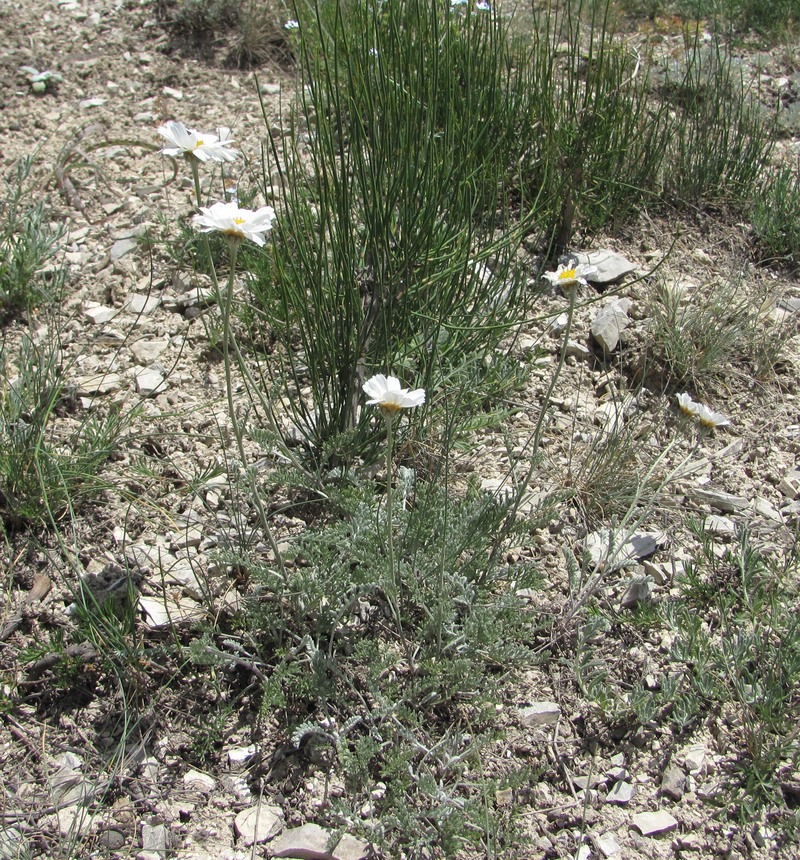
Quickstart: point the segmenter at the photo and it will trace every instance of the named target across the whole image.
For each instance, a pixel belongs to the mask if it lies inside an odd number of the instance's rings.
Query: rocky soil
[[[213,549],[235,524],[237,502],[227,493],[225,439],[230,437],[221,364],[210,343],[197,289],[206,286],[164,253],[163,239],[177,244],[193,206],[192,185],[157,154],[156,126],[171,118],[201,129],[228,125],[245,157],[225,179],[252,186],[264,136],[279,132],[281,109],[294,88],[290,70],[272,66],[253,74],[219,65],[219,51],[204,58],[176,51],[150,0],[5,0],[0,21],[1,165],[5,174],[22,155],[34,156],[34,183],[53,203],[52,218],[65,226],[69,289],[62,311],[60,347],[79,411],[136,408],[133,431],[108,468],[115,481],[101,505],[78,521],[77,552],[65,561],[57,546],[10,544],[3,551],[0,678],[7,693],[19,685],[30,693],[0,720],[1,855],[244,860],[252,856],[357,858],[369,856],[368,828],[322,815],[328,798],[344,791],[336,776],[290,759],[275,725],[253,729],[253,704],[246,695],[222,732],[214,763],[201,772],[195,764],[205,688],[200,667],[140,710],[137,742],[117,750],[111,727],[123,704],[94,672],[92,643],[73,654],[81,681],[67,694],[49,683],[47,657],[25,664],[25,649],[71,627],[79,577],[102,601],[121,585],[125,568],[137,571],[139,636],[157,641],[175,633],[191,641],[192,623],[212,606],[221,619],[243,599],[247,587],[214,565]],[[644,218],[628,236],[596,240],[586,251],[614,250],[630,271],[604,291],[582,292],[535,487],[538,494],[569,487],[599,430],[620,421],[662,421],[662,441],[681,438],[664,464],[678,470],[650,520],[636,528],[640,540],[603,592],[611,604],[630,604],[633,581],[647,575],[647,601],[670,595],[675,569],[697,552],[685,515],[704,520],[721,547],[732,542],[737,525],[747,524],[762,546],[786,547],[797,532],[800,511],[799,284],[785,273],[749,267],[743,226],[713,220],[701,213],[675,237],[674,224]],[[486,756],[498,779],[522,761],[539,775],[529,786],[499,789],[491,802],[500,816],[516,811],[524,834],[515,857],[694,858],[796,856],[760,819],[743,828],[716,815],[710,804],[726,762],[728,728],[711,722],[677,745],[666,727],[638,731],[618,742],[603,729],[579,694],[565,652],[518,677],[497,706],[506,730]],[[730,418],[730,427],[703,436],[697,448],[675,405],[648,388],[634,398],[628,383],[647,367],[656,265],[659,277],[688,302],[699,301],[717,283],[746,274],[741,290],[765,304],[763,327],[780,335],[786,346],[774,370],[758,381],[732,365],[708,390],[707,402]],[[602,519],[574,502],[538,532],[532,545],[514,550],[541,562],[545,588],[530,595],[532,611],[564,614],[570,601],[563,549],[603,552]],[[530,435],[560,347],[569,300],[553,289],[540,297],[541,322],[518,332],[513,349],[532,372],[507,431],[519,445]],[[486,431],[458,467],[493,489],[508,467],[506,440]],[[633,673],[656,671],[663,643],[643,633],[626,655]],[[764,88],[779,92],[793,81],[784,53],[776,49],[762,71]],[[24,65],[60,73],[64,80],[37,96],[18,69]],[[28,325],[42,338],[51,318],[10,323],[4,335],[11,345]],[[300,518],[276,517],[281,540],[305,526]],[[156,474],[136,477],[142,454],[161,463]],[[241,653],[236,657],[258,682],[258,663]],[[610,329],[600,330],[599,313],[614,304]],[[253,458],[268,461],[271,452],[252,447]],[[159,677],[155,664],[130,669]],[[610,472],[600,490],[625,476]]]

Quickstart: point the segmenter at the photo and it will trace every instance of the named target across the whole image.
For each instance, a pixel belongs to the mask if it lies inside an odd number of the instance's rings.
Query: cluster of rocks
[[[15,802],[28,809],[38,793],[35,785],[21,784],[7,799],[6,819],[19,819],[17,824],[0,830],[0,858],[24,856],[29,849],[28,820],[35,817],[38,828],[59,834],[64,839],[82,840],[111,852],[122,852],[139,860],[164,860],[168,857],[190,860],[248,860],[253,846],[259,846],[259,856],[305,860],[365,860],[373,855],[370,844],[341,830],[332,830],[310,822],[288,827],[282,809],[253,797],[243,777],[233,772],[219,780],[201,771],[187,769],[179,783],[165,790],[166,770],[154,756],[145,756],[139,747],[125,764],[140,797],[137,804],[129,797],[121,797],[104,809],[96,805],[110,783],[84,773],[87,769],[81,757],[71,751],[52,757],[48,797],[41,799],[36,812],[14,811]],[[250,758],[256,750],[231,750],[230,761],[235,764]],[[150,811],[144,814],[137,810],[146,805]]]

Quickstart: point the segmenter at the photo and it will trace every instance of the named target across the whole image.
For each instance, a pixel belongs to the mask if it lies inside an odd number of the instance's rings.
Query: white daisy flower
[[[363,390],[371,399],[367,401],[367,405],[377,405],[386,414],[393,414],[407,408],[413,408],[424,404],[426,395],[424,389],[409,390],[401,388],[399,380],[392,376],[387,377],[383,374],[377,374],[363,384]]]
[[[596,267],[586,264],[578,264],[568,267],[563,264],[560,264],[555,272],[547,272],[543,273],[543,277],[549,281],[552,285],[568,289],[575,287],[577,284],[588,285],[588,278],[597,273]]]
[[[688,393],[685,392],[677,395],[677,399],[679,407],[683,413],[691,417],[696,417],[698,404],[694,401],[692,399]]]
[[[209,207],[201,207],[200,214],[194,216],[194,223],[201,232],[219,232],[234,241],[250,240],[261,247],[266,243],[263,234],[271,230],[276,216],[274,209],[269,206],[262,207],[255,211],[240,208],[235,202],[218,202]]]
[[[237,155],[236,151],[229,148],[233,141],[230,135],[230,129],[223,127],[218,129],[216,134],[199,132],[188,128],[181,122],[171,121],[157,129],[158,133],[168,141],[171,145],[159,150],[162,154],[175,157],[182,155],[186,157],[193,157],[203,162],[211,161],[224,162],[231,162],[235,160]]]
[[[702,426],[713,429],[730,425],[730,421],[720,413],[714,411],[703,404],[696,404],[696,412],[695,417]]]
[[[284,29],[288,31],[296,31],[300,29],[300,25],[298,21],[293,19],[289,19],[284,25]]]
[[[479,11],[491,11],[491,7],[489,3],[484,0],[479,0],[475,5],[475,9]]]

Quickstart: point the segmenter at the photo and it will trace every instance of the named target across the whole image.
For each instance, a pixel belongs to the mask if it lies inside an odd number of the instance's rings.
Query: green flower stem
[[[199,162],[197,158],[191,154],[187,154],[185,159],[189,162],[191,169],[193,178],[196,202],[197,208],[200,209],[202,205],[202,196],[199,172]],[[209,240],[207,235],[204,231],[201,235],[201,237],[206,253],[212,280],[217,294],[219,294],[220,288],[214,263]],[[231,274],[235,270],[232,264],[231,269]],[[233,253],[232,262],[235,257],[235,250]]]
[[[515,522],[524,498],[525,491],[530,484],[538,464],[538,460],[535,454],[539,451],[552,396],[566,361],[567,351],[573,323],[577,292],[577,287],[569,291],[569,303],[567,323],[563,334],[559,359],[542,402],[539,415],[532,438],[529,443],[532,454],[527,472],[515,488],[514,500],[503,526],[499,529],[490,554],[485,571],[490,569],[501,549]],[[485,579],[481,577],[479,583],[482,587]]]
[[[282,578],[286,582],[286,571],[280,551],[269,523],[268,517],[261,498],[253,472],[248,468],[244,443],[244,434],[238,419],[233,397],[233,387],[230,343],[233,338],[230,324],[236,262],[239,244],[239,240],[229,240],[230,253],[230,271],[224,295],[220,295],[219,286],[215,278],[218,304],[222,311],[223,343],[223,356],[228,410],[240,460],[249,479],[252,497],[257,509],[262,529],[275,557]]]
[[[393,451],[393,429],[394,415],[388,412],[385,415],[387,434],[386,457],[386,476],[387,486],[386,491],[387,513],[387,544],[392,586],[397,595],[398,587],[394,556],[393,533],[393,483],[392,479]]]
[[[399,635],[410,664],[411,659],[404,634],[400,609],[400,586],[395,559],[393,535],[393,489],[392,472],[393,458],[394,424],[398,414],[384,410],[384,415],[387,432],[386,459],[386,520],[387,548],[389,565],[391,594],[389,600]]]
[[[199,173],[199,163],[197,158],[191,154],[187,154],[185,159],[189,162],[192,172],[196,202],[198,209],[202,206],[202,197]]]

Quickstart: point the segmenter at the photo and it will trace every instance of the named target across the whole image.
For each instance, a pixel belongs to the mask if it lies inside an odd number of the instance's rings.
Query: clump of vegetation
[[[11,172],[3,181],[5,192],[0,208],[0,317],[6,320],[59,298],[64,282],[64,268],[52,262],[61,246],[64,230],[51,225],[47,218],[46,202],[41,199],[32,202],[33,193],[30,182],[33,159],[29,157],[19,161]]]
[[[119,410],[112,410],[104,416],[90,415],[74,422],[66,433],[61,430],[59,419],[75,407],[63,374],[57,340],[46,335],[39,343],[24,334],[19,349],[13,353],[4,342],[0,348],[0,498],[0,512],[6,532],[28,526],[51,528],[59,523],[66,514],[75,510],[82,501],[99,495],[104,485],[99,475],[102,466],[115,452],[127,420]]]
[[[207,50],[211,47],[225,47],[225,63],[241,68],[258,66],[270,61],[285,62],[292,58],[291,45],[285,26],[288,16],[285,4],[277,0],[243,0],[161,0],[159,7],[160,17],[179,41],[184,41],[194,48]]]
[[[660,371],[662,384],[671,391],[689,386],[698,391],[706,390],[711,384],[732,373],[745,377],[764,379],[772,375],[785,346],[785,332],[770,325],[767,313],[769,309],[768,297],[755,297],[745,290],[739,276],[705,285],[667,284],[657,281],[651,295],[652,326],[651,331],[655,361],[652,366]]]
[[[173,120],[157,129],[176,175],[183,169],[197,209],[177,229],[173,212],[146,239],[154,266],[192,270],[204,284],[191,336],[214,348],[225,402],[210,408],[202,433],[221,435],[213,463],[200,462],[180,416],[152,413],[182,425],[172,436],[155,431],[137,464],[139,482],[157,485],[158,501],[132,487],[130,522],[114,528],[113,587],[95,592],[96,559],[81,550],[78,516],[106,487],[101,476],[127,425],[121,411],[95,412],[72,395],[55,320],[47,331],[4,330],[0,387],[0,505],[6,545],[29,537],[49,541],[63,556],[74,598],[69,625],[18,654],[29,678],[0,689],[0,711],[9,713],[50,685],[58,696],[76,688],[90,697],[116,677],[115,763],[162,719],[153,687],[175,688],[198,705],[178,753],[210,769],[218,765],[233,726],[260,748],[250,775],[292,804],[309,779],[324,782],[319,819],[360,832],[388,856],[515,856],[529,847],[513,830],[519,805],[500,802],[552,765],[559,787],[576,788],[555,743],[563,726],[581,750],[592,735],[609,744],[657,724],[669,749],[714,716],[735,752],[722,765],[729,814],[742,819],[764,812],[790,826],[789,779],[800,764],[794,727],[800,663],[795,549],[757,548],[745,529],[723,550],[700,530],[697,555],[654,600],[646,568],[627,574],[626,542],[645,520],[682,526],[664,487],[730,420],[689,395],[760,374],[782,346],[757,302],[731,277],[697,287],[690,300],[655,277],[648,305],[651,375],[696,432],[691,445],[655,407],[659,395],[625,389],[608,355],[589,370],[607,401],[554,426],[554,394],[572,368],[573,320],[596,295],[576,270],[564,280],[549,272],[553,258],[599,230],[614,234],[642,213],[699,206],[752,208],[754,234],[770,259],[793,260],[796,171],[759,176],[771,153],[771,125],[757,110],[726,45],[690,33],[666,72],[615,34],[605,2],[534,10],[528,32],[513,35],[507,20],[486,2],[324,2],[292,8],[224,0],[160,0],[158,9],[173,31],[196,45],[220,44],[239,67],[265,62],[284,50],[297,62],[298,86],[279,133],[266,134],[261,159],[238,171],[246,144],[221,127],[207,135]],[[0,289],[7,322],[56,295],[64,277],[54,260],[61,236],[20,190],[31,171],[27,161],[10,180],[0,228]],[[582,715],[542,729],[541,749],[485,766],[499,733],[519,729],[517,677],[537,661],[548,661]],[[516,348],[531,329],[556,330],[541,281],[565,288],[561,342]],[[130,545],[157,517],[178,517],[184,533],[167,546]],[[644,673],[630,644],[657,632],[658,663]],[[85,165],[79,136],[62,154],[61,171]],[[181,492],[175,509],[161,510],[165,484]],[[173,444],[186,456],[180,470],[164,451]],[[589,532],[609,545],[593,558]],[[531,362],[542,383],[531,397]]]
[[[800,208],[800,162],[793,164],[784,164],[771,171],[756,193],[750,214],[757,258],[764,263],[782,265],[795,272],[800,268],[800,219],[796,216]]]

